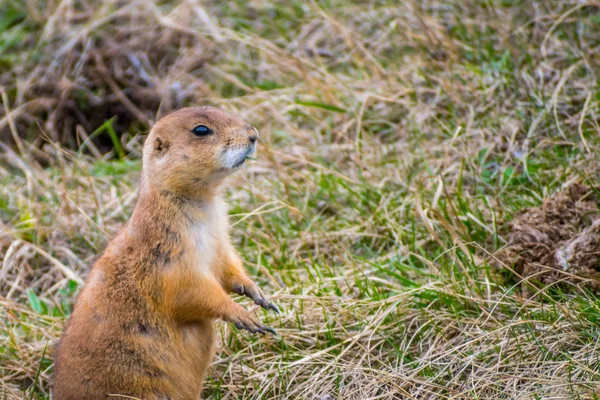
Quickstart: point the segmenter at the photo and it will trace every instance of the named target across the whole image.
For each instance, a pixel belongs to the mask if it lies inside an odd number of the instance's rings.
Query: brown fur
[[[228,233],[227,212],[218,189],[223,179],[237,168],[223,165],[240,159],[242,163],[258,136],[256,129],[218,109],[202,107],[182,109],[161,119],[154,127],[145,143],[140,197],[131,218],[97,262],[80,294],[56,352],[53,396],[55,400],[107,399],[112,394],[150,400],[199,399],[205,374],[214,354],[213,319],[221,318],[251,332],[272,331],[250,313],[229,298],[226,292],[245,294],[265,308],[278,310],[245,274],[240,259],[230,242]],[[200,123],[214,130],[214,134],[198,138],[190,131]]]

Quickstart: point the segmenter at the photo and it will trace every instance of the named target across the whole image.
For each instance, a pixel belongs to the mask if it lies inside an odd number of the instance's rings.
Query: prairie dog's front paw
[[[271,302],[258,286],[253,282],[249,282],[244,284],[240,283],[234,283],[232,286],[232,291],[237,294],[244,295],[252,299],[255,304],[259,305],[263,308],[267,310],[271,309],[272,310],[279,314],[280,312],[277,306]]]
[[[232,313],[224,318],[227,321],[232,323],[239,329],[243,329],[247,330],[252,333],[256,333],[265,334],[265,332],[269,332],[273,334],[276,334],[275,330],[263,324],[257,317],[246,310],[239,305]]]

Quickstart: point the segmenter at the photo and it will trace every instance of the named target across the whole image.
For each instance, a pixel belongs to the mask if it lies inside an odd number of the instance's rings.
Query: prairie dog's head
[[[254,151],[259,134],[256,128],[222,110],[211,107],[196,107],[181,109],[162,118],[154,125],[145,143],[143,153],[143,173],[144,179],[159,189],[183,195],[193,195],[217,185],[224,178],[239,168]]]

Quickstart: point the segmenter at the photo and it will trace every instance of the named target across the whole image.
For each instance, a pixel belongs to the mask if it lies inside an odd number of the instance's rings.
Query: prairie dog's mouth
[[[242,158],[230,168],[233,169],[240,167],[243,163],[244,165],[244,163],[246,159],[246,157],[244,157]]]
[[[223,154],[223,167],[227,169],[235,169],[241,166],[245,162],[247,158],[252,156],[255,152],[256,145],[254,144],[246,148],[230,149],[226,150]]]
[[[246,153],[246,158],[251,157],[256,153],[256,143],[252,143],[252,144],[249,149],[247,155]]]

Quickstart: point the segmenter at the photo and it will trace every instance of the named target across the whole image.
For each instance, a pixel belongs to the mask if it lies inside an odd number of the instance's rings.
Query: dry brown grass
[[[142,136],[158,115],[185,104],[211,104],[233,110],[261,129],[260,159],[231,181],[233,234],[250,270],[283,309],[282,317],[261,316],[281,334],[279,338],[252,337],[220,323],[221,346],[204,395],[212,399],[581,398],[597,398],[600,302],[594,293],[570,290],[571,279],[549,286],[525,300],[509,264],[500,270],[487,266],[507,240],[503,226],[518,210],[537,204],[572,181],[597,186],[600,98],[597,94],[600,35],[600,4],[596,1],[381,1],[267,2],[67,0],[15,2],[0,12],[0,132],[5,141],[0,154],[0,396],[7,398],[46,398],[52,368],[50,351],[43,357],[45,347],[57,339],[77,287],[108,240],[124,223],[134,205]]]

